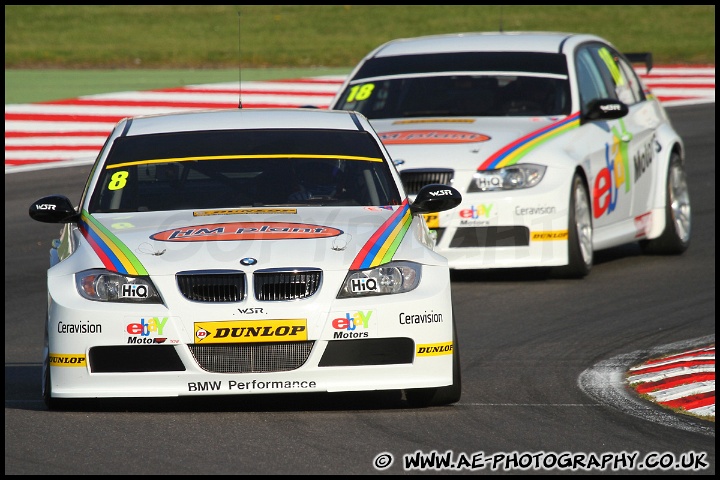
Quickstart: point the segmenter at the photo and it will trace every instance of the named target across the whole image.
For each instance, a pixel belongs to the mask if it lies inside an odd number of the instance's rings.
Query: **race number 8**
[[[112,190],[118,190],[124,188],[127,182],[128,172],[126,171],[120,171],[113,174],[107,189]]]

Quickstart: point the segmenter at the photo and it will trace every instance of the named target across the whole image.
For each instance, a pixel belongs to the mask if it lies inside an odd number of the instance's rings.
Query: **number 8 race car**
[[[447,260],[436,252],[423,215],[455,207],[462,199],[454,187],[429,185],[410,201],[383,144],[365,117],[358,113],[307,109],[254,109],[186,113],[124,119],[110,134],[91,171],[77,209],[64,195],[50,195],[31,204],[29,215],[37,221],[63,224],[60,238],[54,241],[47,274],[48,300],[42,391],[48,408],[72,407],[80,399],[403,390],[408,404],[420,406],[455,403],[461,396],[461,378]]]

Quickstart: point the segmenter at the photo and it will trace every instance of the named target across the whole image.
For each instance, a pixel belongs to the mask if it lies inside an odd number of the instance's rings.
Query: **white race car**
[[[354,112],[301,109],[241,109],[140,117],[122,120],[110,134],[91,171],[77,209],[63,194],[41,198],[30,206],[30,216],[37,221],[64,224],[50,252],[42,393],[48,408],[67,408],[87,398],[154,397],[401,390],[412,406],[450,404],[461,398],[461,380],[447,259],[433,251],[433,242],[423,215],[456,207],[462,198],[455,189],[442,185],[427,186],[410,202],[386,150],[366,118]]]
[[[592,268],[594,251],[636,242],[648,253],[679,254],[687,249],[691,234],[691,208],[685,173],[684,146],[662,107],[635,72],[631,64],[643,62],[648,70],[653,66],[651,54],[621,54],[609,42],[597,36],[559,33],[519,32],[511,33],[463,33],[393,40],[373,50],[354,68],[329,108],[359,111],[369,118],[396,163],[409,196],[428,183],[454,185],[464,196],[460,206],[427,219],[436,236],[438,251],[449,259],[451,269],[484,269],[546,266],[557,276],[573,278],[586,276]]]

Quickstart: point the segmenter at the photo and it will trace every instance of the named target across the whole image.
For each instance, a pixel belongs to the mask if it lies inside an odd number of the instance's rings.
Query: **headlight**
[[[476,171],[467,192],[480,192],[521,189],[526,188],[530,188],[538,184],[543,178],[546,168],[545,166],[532,164],[518,164],[495,170]]]
[[[336,298],[351,298],[392,294],[403,293],[414,290],[419,284],[421,277],[421,265],[409,262],[392,262],[370,269],[358,271],[349,271]]]
[[[127,276],[105,270],[96,269],[84,271],[76,274],[76,287],[81,296],[91,301],[129,303],[141,303],[162,304],[161,298],[149,278]]]

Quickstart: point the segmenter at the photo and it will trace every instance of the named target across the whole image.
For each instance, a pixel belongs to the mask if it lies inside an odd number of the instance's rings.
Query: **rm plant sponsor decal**
[[[448,144],[465,143],[484,142],[490,140],[489,136],[478,133],[465,131],[443,130],[411,130],[407,131],[395,131],[379,133],[379,136],[385,145],[400,144]]]
[[[262,240],[310,239],[332,237],[340,235],[344,232],[330,227],[310,224],[279,222],[233,222],[229,223],[208,224],[180,227],[156,233],[149,238],[154,240],[172,242],[196,242],[219,241]]]

